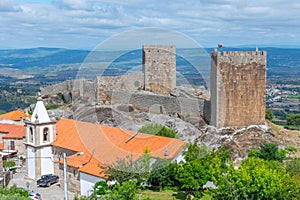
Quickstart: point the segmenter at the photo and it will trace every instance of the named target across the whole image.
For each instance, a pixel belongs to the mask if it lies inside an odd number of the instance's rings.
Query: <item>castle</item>
[[[210,100],[193,96],[183,92],[174,95],[174,88],[176,91],[176,50],[175,46],[154,45],[147,45],[142,47],[143,55],[143,69],[142,73],[136,74],[127,74],[120,76],[98,76],[96,82],[89,82],[82,80],[69,81],[43,89],[42,94],[48,94],[62,92],[66,100],[74,98],[79,96],[82,99],[92,99],[93,103],[100,104],[129,104],[138,110],[163,114],[179,116],[189,116],[197,118],[201,117],[214,126],[218,128],[227,127],[243,127],[251,125],[261,125],[265,123],[265,102],[264,98],[266,83],[266,52],[262,51],[244,52],[220,52],[215,49],[211,54],[211,77],[210,90],[211,96]],[[80,112],[74,119],[88,119],[85,113]]]
[[[242,127],[250,125],[261,125],[265,123],[265,101],[266,79],[266,51],[258,51],[257,47],[255,52],[222,52],[222,55],[216,50],[211,53],[211,117],[210,124],[219,128],[222,127]]]

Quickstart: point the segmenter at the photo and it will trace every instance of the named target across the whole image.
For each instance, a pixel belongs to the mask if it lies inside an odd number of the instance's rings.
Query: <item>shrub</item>
[[[176,138],[178,137],[175,131],[164,126],[164,125],[153,123],[145,125],[138,130],[139,132],[144,133],[160,136],[163,136],[172,138]]]
[[[47,110],[54,109],[58,108],[60,106],[56,104],[54,104],[49,103],[45,106]]]

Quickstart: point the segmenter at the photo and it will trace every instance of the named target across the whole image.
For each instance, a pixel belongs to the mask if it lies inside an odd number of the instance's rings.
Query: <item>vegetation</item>
[[[295,114],[291,113],[287,115],[286,118],[287,125],[290,125],[299,127],[300,130],[300,114]]]
[[[36,100],[35,96],[37,89],[38,88],[30,86],[26,87],[20,86],[15,86],[1,85],[4,84],[0,82],[0,111],[1,113],[5,112],[9,112],[16,109],[22,109],[26,108],[31,104],[35,103]],[[22,93],[17,93],[18,89],[22,89]],[[8,80],[9,83],[13,80]]]
[[[287,174],[284,167],[275,162],[272,162],[258,158],[252,158],[245,160],[240,168],[236,170],[231,167],[229,169],[217,182],[218,189],[208,191],[212,197],[218,199],[297,199],[300,197],[299,188],[299,180],[291,177]]]
[[[298,158],[291,160],[286,162],[286,169],[289,174],[291,175],[289,176],[293,176],[300,177],[300,159]]]
[[[29,191],[23,190],[19,190],[15,185],[11,186],[13,187],[7,188],[0,187],[0,199],[3,200],[30,200],[30,198],[28,192]]]
[[[281,149],[281,150],[279,149],[277,144],[264,142],[265,143],[261,143],[260,148],[259,150],[251,150],[248,152],[248,156],[251,157],[261,158],[265,160],[272,161],[277,161],[282,162],[286,157],[286,150]]]
[[[274,115],[272,111],[273,110],[267,109],[266,108],[265,118],[270,121],[273,119]]]
[[[46,110],[49,110],[58,108],[60,106],[57,104],[53,104],[49,103],[45,105]]]
[[[106,194],[106,193],[109,188],[106,182],[100,181],[96,183],[94,187],[94,194],[97,195],[102,195]]]
[[[110,199],[113,200],[137,200],[138,198],[137,182],[135,181],[126,181],[128,182],[118,183],[116,184],[106,196]]]
[[[136,161],[133,159],[132,155],[126,157],[122,159],[119,159],[114,163],[108,166],[108,169],[104,171],[105,174],[109,174],[110,175],[109,180],[115,180],[120,183],[127,182],[131,180],[136,180],[140,183],[145,182],[145,180],[148,180],[150,173],[150,161],[151,155],[146,148],[144,153],[142,157],[138,160]]]
[[[145,148],[144,154],[138,161],[134,161],[131,156],[124,160],[120,160],[109,168],[107,172],[111,175],[110,179],[119,181],[116,185],[109,189],[101,191],[101,196],[110,199],[143,199],[186,199],[193,196],[197,199],[300,199],[300,164],[299,159],[293,159],[285,155],[290,155],[296,151],[294,147],[288,147],[283,150],[278,148],[277,144],[269,143],[262,143],[259,149],[249,151],[248,159],[244,160],[239,168],[235,169],[230,158],[230,152],[223,147],[217,149],[210,149],[202,144],[200,147],[195,143],[189,145],[185,153],[185,162],[176,163],[162,159],[158,159],[150,166],[151,153]],[[217,187],[204,187],[208,181],[212,182]],[[146,182],[147,187],[144,187]]]
[[[160,136],[163,136],[173,138],[178,138],[178,137],[175,131],[164,126],[164,125],[153,123],[145,125],[138,130],[139,132],[144,133]]]
[[[13,167],[17,165],[16,164],[15,161],[9,160],[10,161],[4,160],[3,161],[3,167],[5,168],[9,167]]]

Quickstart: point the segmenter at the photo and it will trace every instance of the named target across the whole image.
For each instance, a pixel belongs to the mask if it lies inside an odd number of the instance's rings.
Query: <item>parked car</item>
[[[46,186],[48,187],[52,184],[57,183],[59,181],[59,177],[55,175],[51,174],[46,174],[48,175],[43,175],[42,174],[41,179],[37,180],[37,185],[43,187],[41,186],[46,187]]]
[[[32,200],[42,200],[41,195],[39,193],[32,191],[31,192],[30,190],[29,195]]]

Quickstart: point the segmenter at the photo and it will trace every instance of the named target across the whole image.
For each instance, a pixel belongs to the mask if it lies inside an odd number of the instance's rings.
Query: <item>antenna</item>
[[[135,133],[131,136],[129,137],[131,138],[129,138],[124,142],[127,143],[135,137],[138,133],[137,131],[136,133]]]

